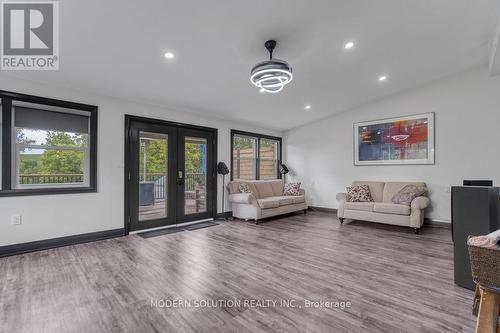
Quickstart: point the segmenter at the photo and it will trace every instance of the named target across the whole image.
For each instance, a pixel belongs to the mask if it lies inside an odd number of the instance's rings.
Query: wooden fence
[[[236,179],[253,179],[255,170],[256,160],[254,156],[254,149],[235,149],[233,159],[233,177]],[[272,178],[276,178],[277,174],[277,164],[274,148],[272,147],[262,147],[260,151],[260,179]]]

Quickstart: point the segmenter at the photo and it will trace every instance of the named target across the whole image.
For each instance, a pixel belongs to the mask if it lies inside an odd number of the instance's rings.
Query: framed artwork
[[[356,123],[354,125],[354,165],[396,165],[419,164],[434,164],[434,113],[423,114]]]

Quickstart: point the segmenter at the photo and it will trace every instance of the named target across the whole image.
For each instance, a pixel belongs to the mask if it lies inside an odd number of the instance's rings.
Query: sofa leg
[[[254,220],[256,226],[257,225],[259,224],[259,220],[257,219]]]
[[[414,228],[414,232],[415,234],[419,234],[419,228]]]
[[[339,218],[341,224],[343,224],[344,218]]]
[[[303,213],[304,211],[304,214],[307,214],[307,209],[304,209]]]

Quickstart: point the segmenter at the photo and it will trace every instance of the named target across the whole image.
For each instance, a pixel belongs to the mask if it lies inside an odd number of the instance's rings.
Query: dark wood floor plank
[[[298,214],[277,218],[258,225],[242,221],[230,221],[215,227],[145,239],[138,236],[131,236],[19,255],[0,259],[0,332],[288,332],[472,332],[476,321],[470,310],[473,293],[453,284],[452,247],[450,232],[447,228],[425,227],[419,236],[407,228],[347,220],[342,226],[331,213],[313,212],[306,215]],[[209,300],[295,300],[301,307],[252,308],[248,307],[178,308],[151,307],[151,302],[160,299]],[[346,309],[304,307],[304,300],[348,300],[353,306]]]

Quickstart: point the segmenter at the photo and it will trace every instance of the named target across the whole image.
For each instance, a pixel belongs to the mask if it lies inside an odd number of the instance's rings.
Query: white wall
[[[0,80],[0,89],[95,105],[99,107],[98,120],[98,193],[12,197],[0,197],[0,246],[112,229],[124,227],[124,115],[128,114],[218,128],[218,160],[223,161],[230,167],[230,129],[238,129],[272,135],[281,136],[280,132],[270,131],[180,111],[73,91],[10,78],[3,76]],[[12,214],[22,214],[23,219],[22,226],[12,226],[10,221]],[[221,211],[221,191],[222,179],[218,176],[218,210]],[[226,212],[231,208],[226,205]]]
[[[285,133],[286,150],[285,155],[292,174],[290,178],[302,181],[307,192],[309,205],[337,209],[336,193],[345,191],[345,187],[353,180],[421,180],[428,184],[432,204],[426,215],[433,220],[450,221],[450,186],[460,185],[463,179],[493,179],[496,185],[500,185],[500,139],[499,135],[500,117],[500,76],[489,77],[485,68],[476,69],[367,105],[335,115],[323,120],[294,129]],[[353,166],[353,123],[390,117],[417,114],[435,111],[435,165],[408,166]]]

